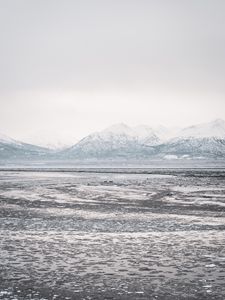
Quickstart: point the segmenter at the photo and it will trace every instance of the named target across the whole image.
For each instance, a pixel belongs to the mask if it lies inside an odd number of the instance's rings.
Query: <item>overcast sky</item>
[[[62,0],[0,0],[0,132],[15,138],[29,141],[29,137],[36,136],[52,139],[59,137],[78,139],[91,132],[102,129],[114,123],[123,122],[129,125],[145,124],[150,125],[183,126],[208,121],[217,118],[225,118],[225,0]]]

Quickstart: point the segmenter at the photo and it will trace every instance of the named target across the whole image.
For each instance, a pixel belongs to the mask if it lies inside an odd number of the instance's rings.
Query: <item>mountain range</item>
[[[211,122],[195,125],[180,129],[170,129],[162,126],[154,128],[144,125],[134,127],[130,127],[123,123],[114,125],[107,128],[102,131],[92,133],[71,146],[64,149],[55,150],[31,144],[20,142],[0,134],[0,160],[47,160],[51,159],[58,160],[91,160],[111,160],[166,159],[205,159],[209,158],[218,159],[225,159],[225,120],[218,119]]]
[[[50,149],[34,145],[21,142],[10,138],[4,135],[0,135],[0,160],[13,160],[24,159],[22,160],[39,159],[44,158],[52,153]]]

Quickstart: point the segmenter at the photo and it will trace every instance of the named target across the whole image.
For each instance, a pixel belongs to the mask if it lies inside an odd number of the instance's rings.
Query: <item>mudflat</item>
[[[225,169],[95,169],[72,169],[36,170],[12,169],[0,171],[0,299],[32,299],[36,300],[63,299],[201,299],[225,299]]]

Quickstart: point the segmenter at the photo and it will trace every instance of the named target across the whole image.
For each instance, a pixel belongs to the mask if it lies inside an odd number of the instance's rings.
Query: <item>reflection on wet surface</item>
[[[221,170],[150,170],[145,174],[135,174],[133,169],[128,172],[113,173],[95,172],[40,172],[5,171],[0,173],[0,299],[158,299],[225,299],[225,172]]]

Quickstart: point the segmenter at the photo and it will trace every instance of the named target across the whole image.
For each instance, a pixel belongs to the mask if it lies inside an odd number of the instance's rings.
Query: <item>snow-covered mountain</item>
[[[63,154],[65,157],[78,158],[115,158],[121,157],[130,158],[163,158],[173,156],[171,157],[184,158],[198,158],[202,157],[206,158],[213,157],[225,157],[225,122],[222,120],[216,120],[212,122],[196,125],[179,130],[175,128],[173,129],[168,129],[162,126],[155,128],[143,125],[134,127],[130,127],[124,124],[117,124],[107,128],[103,131],[94,133],[89,135],[73,146],[65,150]]]
[[[51,153],[48,149],[25,143],[18,141],[4,135],[0,134],[0,158],[1,160],[16,159],[14,160],[21,159],[25,160],[30,159],[40,159],[44,157],[49,154]]]
[[[225,138],[225,121],[220,119],[217,119],[213,121],[212,122],[200,124],[184,128],[177,134],[181,137],[185,137],[202,138],[211,138],[209,137]]]
[[[156,149],[160,156],[168,157],[168,155],[172,157],[183,158],[216,158],[225,157],[225,120],[218,119],[211,122],[207,123],[200,124],[187,127],[177,132],[175,136],[162,144]]]
[[[140,126],[133,127],[133,130],[135,135],[137,139],[140,143],[145,145],[152,146],[159,144],[161,141],[160,137],[159,136],[154,129],[148,126],[144,125],[140,125]]]
[[[171,157],[178,158],[225,158],[225,139],[214,137],[182,137],[170,140],[167,142],[160,145],[156,148],[156,151],[161,158]]]
[[[0,143],[10,144],[14,145],[12,144],[17,144],[17,145],[21,144],[21,143],[7,136],[0,133]]]
[[[76,144],[63,152],[65,156],[80,158],[85,157],[89,158],[94,157],[98,158],[103,157],[135,157],[141,154],[145,156],[148,151],[151,151],[148,146],[151,144],[155,144],[158,139],[152,132],[146,132],[141,135],[139,133],[140,128],[132,128],[124,124],[116,124],[100,132],[96,132],[87,136],[80,141]],[[143,142],[146,140],[146,143]]]
[[[151,127],[145,125],[141,125],[134,127],[130,127],[125,124],[121,123],[122,124],[116,124],[111,126],[107,128],[101,132],[99,134],[108,138],[118,139],[120,141],[122,137],[125,140],[134,140],[138,143],[150,146],[152,146],[160,143],[160,139],[159,138]]]
[[[109,160],[124,159],[128,160],[137,159],[151,159],[183,158],[217,158],[221,158],[225,159],[225,121],[221,120],[215,120],[211,122],[200,124],[180,129],[171,129],[161,126],[154,128],[144,125],[133,127],[128,126],[122,123],[111,126],[101,131],[93,133],[85,137],[74,145],[62,150],[54,151],[45,148],[14,140],[6,136],[0,135],[0,159],[61,159],[111,159]]]

